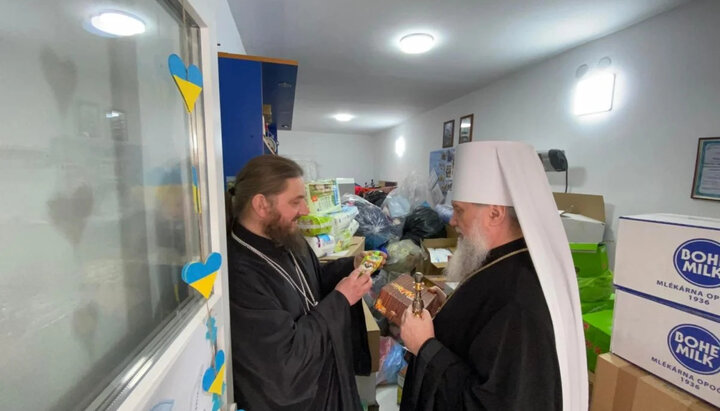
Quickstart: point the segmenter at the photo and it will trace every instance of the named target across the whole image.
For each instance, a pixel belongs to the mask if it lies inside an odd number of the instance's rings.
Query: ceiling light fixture
[[[351,120],[356,117],[355,116],[351,114],[345,113],[338,113],[333,116],[337,121],[342,122],[346,122]]]
[[[583,76],[577,83],[574,94],[573,111],[575,115],[579,116],[604,112],[611,111],[613,100],[615,81],[615,74],[611,72],[599,72]]]
[[[395,150],[396,154],[398,157],[402,157],[406,149],[406,144],[405,140],[403,136],[400,136],[395,142]]]
[[[137,17],[125,12],[117,11],[105,11],[92,17],[90,21],[92,27],[106,34],[122,37],[140,34],[145,32],[146,27],[144,22]]]
[[[420,54],[428,51],[434,46],[434,37],[426,33],[414,33],[402,37],[399,42],[400,49],[407,54]]]

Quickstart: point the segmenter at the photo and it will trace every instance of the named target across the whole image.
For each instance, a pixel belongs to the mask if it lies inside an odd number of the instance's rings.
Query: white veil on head
[[[588,383],[585,346],[577,281],[568,243],[544,169],[534,148],[526,143],[506,141],[480,141],[461,144],[456,150],[453,189],[454,201],[513,206],[516,212],[549,309],[553,324],[557,354],[561,377],[564,409],[573,411],[586,410],[588,406]]]

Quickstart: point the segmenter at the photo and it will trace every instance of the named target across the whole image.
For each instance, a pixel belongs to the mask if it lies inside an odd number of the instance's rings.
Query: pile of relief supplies
[[[615,296],[613,284],[613,274],[609,268],[606,245],[602,243],[597,244],[585,243],[570,243],[570,247],[577,277],[586,346],[587,363],[589,372],[595,372],[598,356],[610,351],[610,342],[612,331]]]
[[[352,239],[359,227],[359,223],[355,219],[358,214],[358,208],[351,206],[344,206],[340,204],[340,198],[337,183],[333,180],[322,180],[306,183],[306,198],[310,214],[302,217],[298,220],[298,226],[318,258],[333,254],[342,252],[348,249],[352,243]]]

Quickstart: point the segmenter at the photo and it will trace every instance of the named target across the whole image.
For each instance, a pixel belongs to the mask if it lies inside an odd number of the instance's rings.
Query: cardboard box
[[[306,200],[310,214],[323,214],[342,210],[341,209],[341,202],[337,183],[333,180],[321,180],[317,181],[309,182],[305,184]]]
[[[620,217],[615,268],[615,285],[621,289],[625,288],[656,297],[716,315],[720,315],[720,220],[715,219],[665,214],[655,214],[624,217]]]
[[[424,266],[422,273],[427,276],[442,276],[444,268],[447,266],[447,262],[433,263],[430,258],[430,253],[429,249],[447,249],[453,254],[457,245],[457,238],[441,238],[437,239],[427,239],[422,241],[422,247],[428,257],[424,262],[423,266]]]
[[[364,250],[365,246],[365,237],[353,237],[350,247],[346,250],[342,252],[328,255],[327,255],[318,259],[322,263],[326,263],[330,261],[334,261],[341,258],[349,257],[361,254]]]
[[[591,243],[570,243],[571,253],[575,268],[578,277],[591,277],[602,274],[607,271],[609,267],[607,251],[605,244]]]
[[[553,193],[554,198],[558,209],[569,213],[582,215],[598,221],[606,222],[605,215],[604,198],[600,195],[569,193]]]
[[[336,178],[335,181],[338,187],[338,193],[341,200],[343,195],[348,194],[355,195],[355,182],[354,178]]]
[[[613,313],[612,309],[582,315],[586,346],[588,370],[595,372],[598,355],[602,354],[610,351],[610,344],[612,331]]]
[[[703,411],[716,409],[714,407],[691,395],[675,388],[615,355],[607,353],[598,357],[597,369],[594,378],[590,411]]]
[[[364,300],[361,299],[363,308],[367,333],[368,344],[371,357],[371,372],[377,372],[379,369],[379,361],[380,355],[379,351],[380,329]]]
[[[612,352],[657,376],[715,405],[720,407],[720,324],[712,320],[617,289],[611,346]]]
[[[561,213],[561,218],[569,243],[599,243],[603,241],[605,226],[605,217],[604,200],[602,196],[598,195],[567,193],[553,193],[556,204]]]
[[[603,241],[605,228],[605,223],[601,221],[578,214],[574,214],[565,212],[560,215],[562,223],[566,233],[569,243],[599,243]]]
[[[598,357],[597,365],[595,373],[595,380],[593,386],[592,400],[590,410],[595,411],[631,410],[638,378],[648,375],[648,373],[622,359],[617,356],[607,353]]]
[[[633,406],[634,410],[680,411],[701,411],[718,410],[706,402],[679,389],[652,375],[648,375],[639,379],[637,384]]]
[[[446,224],[446,238],[458,238],[458,234],[456,229],[452,226],[448,224]]]

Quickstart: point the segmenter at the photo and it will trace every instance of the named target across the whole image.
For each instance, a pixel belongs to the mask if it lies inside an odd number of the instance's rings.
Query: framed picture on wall
[[[454,127],[455,119],[447,121],[443,124],[443,143],[442,147],[445,148],[453,147],[454,143]]]
[[[720,137],[714,137],[710,138],[700,138],[698,142],[698,146],[694,176],[691,197],[696,199],[715,200],[720,201]]]
[[[465,116],[461,117],[460,121],[459,138],[459,144],[460,144],[472,141],[473,129],[473,121],[474,115],[470,114]]]

